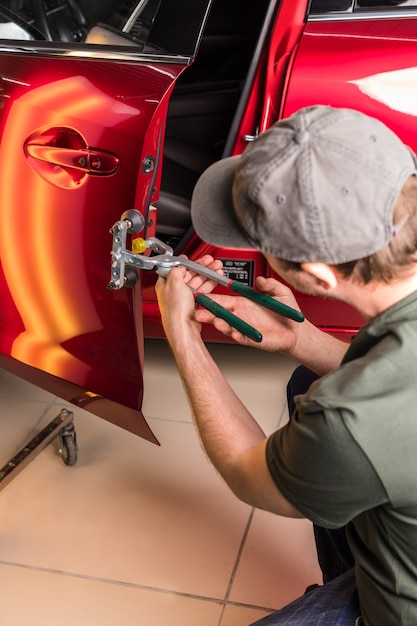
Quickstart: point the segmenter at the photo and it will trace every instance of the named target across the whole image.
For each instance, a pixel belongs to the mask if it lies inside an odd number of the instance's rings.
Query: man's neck
[[[364,318],[368,320],[373,318],[380,313],[389,308],[415,291],[417,291],[417,270],[400,279],[397,279],[389,283],[378,282],[374,281],[366,285],[357,283],[350,280],[339,283],[338,296],[347,303],[357,310]]]

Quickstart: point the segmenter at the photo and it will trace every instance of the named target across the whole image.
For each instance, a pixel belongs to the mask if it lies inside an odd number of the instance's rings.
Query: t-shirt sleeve
[[[388,500],[385,490],[374,468],[364,452],[353,438],[344,423],[343,409],[323,409],[313,403],[303,405],[307,412],[296,412],[288,423],[269,438],[266,451],[266,459],[269,470],[279,490],[303,515],[318,525],[330,528],[336,528],[344,525],[364,511],[384,503]]]

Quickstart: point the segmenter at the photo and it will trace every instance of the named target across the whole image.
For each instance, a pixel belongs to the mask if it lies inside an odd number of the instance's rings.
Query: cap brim
[[[232,156],[213,163],[199,178],[194,189],[191,202],[191,216],[193,225],[197,234],[203,241],[219,247],[238,248],[252,248],[239,224],[236,217],[233,204],[232,191],[236,168],[240,156]]]

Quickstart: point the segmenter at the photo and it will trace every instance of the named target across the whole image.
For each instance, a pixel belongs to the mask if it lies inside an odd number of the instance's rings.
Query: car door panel
[[[398,133],[404,141],[416,144],[415,125],[415,91],[413,78],[417,71],[417,18],[387,19],[369,19],[339,21],[313,22],[307,24],[293,65],[290,84],[286,95],[285,116],[308,103],[328,103],[332,105],[357,108],[380,119]]]
[[[417,149],[417,126],[415,102],[415,78],[417,74],[417,18],[383,18],[380,12],[379,17],[362,15],[356,19],[351,15],[347,17],[340,16],[307,23],[295,53],[282,114],[286,118],[301,107],[317,104],[324,104],[340,107],[354,108],[379,119],[387,125],[415,150]],[[362,325],[364,321],[358,313],[349,307],[335,302],[320,303],[318,299],[299,294],[300,306],[312,322],[324,328],[348,335]]]
[[[25,42],[22,46],[0,45],[0,207],[0,284],[2,296],[0,311],[0,366],[150,441],[157,443],[141,411],[143,392],[143,336],[141,287],[112,291],[107,289],[110,276],[111,227],[125,211],[134,208],[146,216],[151,202],[159,193],[161,157],[169,96],[177,78],[192,60],[192,56],[142,53],[133,47],[125,53],[91,46],[81,48]],[[196,47],[208,1],[199,2],[199,22],[194,24],[194,43]]]

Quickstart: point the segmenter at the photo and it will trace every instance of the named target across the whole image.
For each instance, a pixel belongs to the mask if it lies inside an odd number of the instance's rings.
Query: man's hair
[[[417,262],[417,180],[416,176],[410,176],[404,185],[394,207],[393,221],[397,229],[389,244],[372,255],[353,261],[340,264],[333,266],[345,277],[361,283],[367,284],[373,280],[387,283],[399,276],[403,269]],[[301,270],[301,264],[280,259],[287,269]]]

